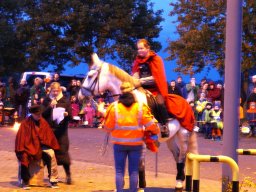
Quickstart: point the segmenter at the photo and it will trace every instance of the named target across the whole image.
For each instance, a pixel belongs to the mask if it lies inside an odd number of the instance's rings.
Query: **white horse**
[[[132,83],[136,87],[140,86],[139,80],[134,78],[124,71],[119,68],[115,66],[100,60],[96,54],[92,54],[92,64],[88,73],[82,84],[81,88],[78,94],[79,100],[83,100],[85,97],[92,96],[102,95],[106,91],[110,91],[115,100],[117,100],[120,93],[120,87],[121,83],[126,81]],[[187,130],[187,129],[181,126],[180,122],[176,119],[168,120],[168,126],[170,133],[168,138],[161,139],[160,135],[160,142],[166,141],[169,149],[172,153],[177,164],[176,189],[183,189],[183,182],[185,179],[184,169],[186,153],[188,152],[197,153],[197,143],[196,134]],[[142,102],[147,104],[147,100],[145,92],[141,88],[133,90],[134,95],[135,94],[137,101]]]

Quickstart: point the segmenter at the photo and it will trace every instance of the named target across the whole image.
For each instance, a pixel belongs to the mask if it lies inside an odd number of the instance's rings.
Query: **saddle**
[[[149,107],[150,108],[153,115],[158,121],[159,122],[161,122],[162,118],[160,117],[161,115],[160,105],[157,102],[155,97],[150,91],[146,90],[145,89],[146,100],[147,98],[147,103]],[[174,117],[170,112],[169,114],[169,118],[174,118]]]

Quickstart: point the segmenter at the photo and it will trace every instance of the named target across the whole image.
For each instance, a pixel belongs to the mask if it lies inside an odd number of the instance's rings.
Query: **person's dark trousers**
[[[114,152],[114,157],[115,165],[116,177],[115,175],[116,181],[116,188],[117,192],[123,192],[124,182],[125,167],[126,163],[126,159],[128,159],[128,163],[129,181],[130,192],[137,192],[138,178],[139,164],[141,155],[142,147],[142,145],[135,146],[114,144],[113,146]]]
[[[18,112],[19,119],[22,120],[26,118],[27,112],[27,102],[25,103],[19,103],[19,104],[15,106],[15,108]]]
[[[30,177],[29,170],[29,168],[21,164],[21,170],[20,175],[21,173],[21,178],[24,184],[27,185],[28,185]]]
[[[71,173],[70,168],[70,164],[63,164],[63,167],[66,174],[66,183],[68,184],[72,184]]]
[[[206,123],[204,127],[205,127],[205,139],[211,139],[212,135],[211,132],[212,134],[212,127],[211,123]]]

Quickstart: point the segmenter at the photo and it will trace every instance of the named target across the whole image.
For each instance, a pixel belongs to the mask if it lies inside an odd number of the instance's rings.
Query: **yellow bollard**
[[[238,174],[239,172],[239,168],[237,164],[232,158],[225,156],[216,156],[204,155],[200,155],[196,154],[188,153],[186,159],[187,166],[186,171],[186,176],[192,173],[193,181],[193,192],[199,192],[199,182],[200,166],[200,162],[221,162],[226,163],[231,167],[232,173],[232,192],[238,192],[239,190],[239,178]],[[187,187],[186,185],[186,191],[191,191],[191,187],[189,186]],[[187,185],[187,180],[186,183]]]
[[[239,155],[256,155],[256,149],[238,149],[236,150]]]
[[[191,191],[192,189],[192,173],[193,173],[192,169],[193,165],[192,164],[192,160],[191,160],[188,158],[186,158],[185,167],[185,174],[186,172],[185,181],[185,187],[186,185],[185,191]]]

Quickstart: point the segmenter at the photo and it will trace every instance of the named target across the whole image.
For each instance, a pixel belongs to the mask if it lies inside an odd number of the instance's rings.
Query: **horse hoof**
[[[175,191],[178,192],[183,190],[183,181],[179,180],[177,180],[176,183],[175,187]]]
[[[144,188],[139,188],[137,192],[144,192]]]

